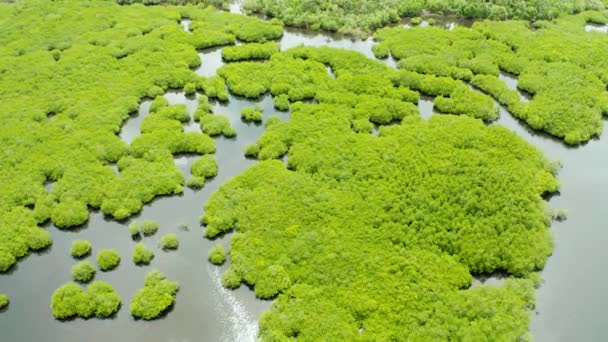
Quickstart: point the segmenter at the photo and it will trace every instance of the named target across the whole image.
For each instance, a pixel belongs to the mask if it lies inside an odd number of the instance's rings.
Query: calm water
[[[11,299],[10,309],[0,315],[0,329],[3,341],[135,341],[253,341],[257,332],[257,316],[270,306],[270,302],[256,300],[252,292],[244,286],[235,291],[223,289],[220,283],[221,272],[226,267],[211,266],[206,259],[209,248],[219,242],[228,247],[230,236],[217,241],[204,240],[198,220],[203,211],[202,205],[223,182],[242,172],[255,162],[242,157],[244,146],[257,140],[264,130],[263,126],[245,123],[240,118],[241,108],[258,104],[263,107],[265,120],[272,114],[288,120],[290,114],[275,111],[270,95],[254,101],[232,96],[227,103],[213,102],[214,113],[227,115],[239,134],[234,139],[216,138],[219,175],[197,192],[186,188],[183,195],[160,198],[145,206],[141,213],[131,220],[154,219],[160,223],[159,233],[141,240],[157,253],[150,266],[138,267],[131,260],[131,254],[136,242],[131,239],[126,224],[107,219],[100,213],[92,213],[89,222],[82,228],[70,231],[62,231],[52,226],[47,227],[53,236],[53,246],[43,253],[30,255],[19,263],[10,273],[0,275],[0,287]],[[608,242],[608,235],[603,224],[604,199],[608,194],[608,144],[605,139],[599,139],[577,148],[569,148],[551,137],[533,132],[501,108],[499,120],[493,124],[507,127],[546,153],[549,158],[559,160],[564,164],[559,176],[563,184],[559,195],[550,200],[551,207],[567,209],[569,213],[567,221],[553,223],[555,250],[543,273],[544,283],[537,292],[537,306],[533,315],[532,332],[536,341],[608,341],[608,330],[604,328],[604,308],[608,302],[604,289],[608,287],[608,276],[604,271],[604,247]],[[118,269],[107,273],[98,272],[95,279],[109,281],[122,297],[123,306],[114,319],[104,320],[95,319],[60,322],[53,319],[49,306],[51,294],[57,287],[71,280],[70,268],[75,262],[68,253],[73,239],[87,239],[92,242],[94,251],[90,261],[100,248],[116,248],[123,259]],[[174,309],[162,319],[150,322],[132,320],[128,307],[130,300],[137,289],[143,286],[144,274],[156,267],[181,284]],[[358,40],[338,35],[328,35],[289,29],[280,41],[282,51],[298,45],[327,46],[356,50],[372,58],[373,39]],[[119,136],[129,143],[140,134],[139,128],[143,119],[149,112],[150,100],[143,100],[138,112],[126,122]],[[221,49],[209,49],[199,52],[203,63],[195,73],[211,77],[222,64]],[[170,232],[176,233],[181,241],[179,250],[165,253],[157,247],[160,236]],[[182,92],[170,91],[165,95],[171,104],[185,104],[192,115],[197,105],[196,97],[186,97]],[[422,116],[427,119],[436,114],[433,109],[433,98],[423,96],[418,105]],[[175,162],[188,179],[190,166],[197,156],[184,155],[175,157]],[[516,90],[517,79],[512,75],[502,73],[500,78]],[[200,131],[198,124],[192,121],[184,124],[185,131]],[[393,67],[397,64],[391,57],[382,61]],[[488,284],[500,284],[491,278],[481,280]],[[441,22],[445,28],[452,28],[452,22]],[[181,25],[188,31],[190,22],[184,21]],[[520,93],[524,102],[529,99],[528,94]],[[35,328],[22,328],[24,323]]]

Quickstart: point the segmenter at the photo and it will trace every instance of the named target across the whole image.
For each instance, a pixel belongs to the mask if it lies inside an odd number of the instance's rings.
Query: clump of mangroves
[[[210,99],[227,100],[230,93],[256,99],[270,92],[278,109],[292,109],[291,121],[267,120],[266,131],[256,144],[247,146],[246,155],[262,161],[228,182],[208,201],[203,219],[206,237],[213,237],[236,228],[230,247],[230,264],[222,283],[231,289],[248,283],[259,298],[275,298],[274,307],[260,318],[260,337],[270,340],[297,337],[305,339],[525,340],[539,274],[553,248],[544,194],[557,191],[556,166],[534,148],[504,128],[484,125],[499,116],[493,98],[531,125],[576,145],[600,133],[601,114],[607,112],[605,86],[608,79],[604,58],[587,58],[587,50],[600,57],[608,53],[602,36],[582,30],[586,22],[607,22],[605,15],[595,11],[535,24],[532,30],[527,22],[477,23],[471,29],[391,28],[377,32],[374,53],[381,58],[391,55],[399,61],[399,71],[350,50],[300,47],[281,52],[268,42],[280,38],[283,28],[276,19],[269,22],[198,7],[166,7],[122,6],[106,1],[24,0],[14,4],[0,4],[0,75],[2,166],[0,184],[0,273],[9,269],[18,258],[51,244],[50,234],[38,226],[48,220],[63,229],[86,223],[91,207],[122,221],[157,196],[182,193],[185,180],[173,161],[175,153],[200,154],[190,186],[197,187],[217,172],[212,135],[236,135],[223,116],[211,113]],[[50,301],[55,318],[110,316],[117,311],[121,301],[109,284],[95,281],[85,290],[73,282],[61,286]],[[131,302],[132,315],[146,319],[157,318],[173,304],[178,285],[154,270]],[[191,71],[200,64],[196,49],[233,44],[238,40],[258,45],[225,50],[224,59],[237,61],[220,68],[218,77],[204,78]],[[202,93],[195,117],[204,133],[184,132],[183,123],[189,119],[185,106],[171,106],[160,96],[171,87]],[[116,135],[143,98],[155,99],[137,137],[129,146]],[[519,76],[518,86],[532,96],[526,104],[496,78],[501,69]],[[504,287],[471,286],[472,274],[507,273]],[[432,96],[440,115],[422,121],[416,107],[420,94]],[[114,266],[121,260],[110,252],[100,265]],[[182,18],[191,18],[190,33],[178,26]],[[276,160],[288,155],[288,165]]]

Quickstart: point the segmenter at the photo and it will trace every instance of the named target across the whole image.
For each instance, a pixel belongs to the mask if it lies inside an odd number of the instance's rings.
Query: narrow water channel
[[[233,291],[222,288],[219,279],[226,266],[216,267],[207,263],[207,251],[216,243],[229,244],[230,234],[218,241],[203,239],[199,221],[205,201],[224,182],[243,171],[255,162],[243,157],[243,149],[247,144],[255,142],[264,130],[263,126],[243,122],[240,117],[241,109],[258,104],[264,109],[264,121],[272,114],[288,120],[290,114],[275,111],[271,97],[267,95],[256,102],[231,95],[228,102],[212,102],[214,113],[227,115],[238,134],[234,139],[216,138],[219,173],[200,190],[196,191],[186,188],[183,195],[159,198],[144,207],[141,213],[130,220],[155,219],[160,223],[159,233],[141,240],[154,250],[156,255],[150,266],[140,267],[133,264],[131,254],[136,242],[132,240],[125,224],[114,221],[97,212],[92,213],[89,222],[80,228],[64,232],[52,226],[48,227],[53,237],[53,246],[42,253],[29,255],[9,273],[0,275],[1,288],[12,298],[10,308],[0,316],[0,329],[3,341],[94,341],[99,339],[121,341],[253,341],[257,332],[258,315],[269,308],[270,302],[257,300],[246,286]],[[537,302],[532,323],[532,333],[536,341],[608,341],[608,330],[604,329],[604,305],[607,301],[604,289],[608,287],[608,274],[600,271],[604,268],[604,247],[608,242],[608,233],[603,225],[604,199],[608,194],[608,142],[605,137],[576,148],[567,147],[558,140],[531,130],[500,107],[500,118],[492,125],[502,125],[545,152],[550,159],[559,160],[564,166],[558,175],[563,185],[559,195],[550,198],[551,207],[568,209],[568,220],[553,223],[552,227],[555,237],[555,250],[543,273],[544,282],[537,292]],[[54,319],[49,308],[51,294],[58,287],[71,279],[70,268],[76,261],[68,254],[73,239],[87,239],[93,243],[93,257],[101,248],[116,248],[123,260],[115,272],[99,272],[94,279],[107,281],[113,285],[123,300],[122,308],[113,319],[103,320],[96,319],[61,322]],[[182,285],[173,310],[160,320],[149,322],[133,320],[129,312],[129,302],[136,290],[143,286],[144,274],[155,267]],[[328,46],[356,50],[373,59],[373,39],[358,40],[346,37],[288,29],[280,41],[282,51],[301,44],[312,46]],[[143,100],[137,113],[126,122],[119,136],[128,144],[140,134],[139,128],[143,119],[149,112],[150,100]],[[220,48],[201,51],[202,66],[195,72],[200,75],[211,76],[223,65]],[[197,106],[196,97],[187,97],[182,92],[170,91],[165,95],[171,104],[185,104],[192,115]],[[160,237],[168,232],[176,233],[180,241],[179,250],[165,253],[157,247]],[[183,155],[175,157],[175,162],[188,179],[191,165],[196,156]],[[433,99],[422,96],[418,105],[422,116],[427,119],[433,114]],[[515,89],[517,81],[513,75],[504,74],[500,78]],[[200,131],[198,124],[192,120],[184,125],[186,131]],[[483,285],[499,285],[494,279],[483,279]],[[382,61],[395,68],[396,62],[390,57]],[[189,30],[189,23],[182,22],[184,29]],[[522,99],[527,101],[526,94],[521,93]],[[230,11],[241,11],[236,7]]]

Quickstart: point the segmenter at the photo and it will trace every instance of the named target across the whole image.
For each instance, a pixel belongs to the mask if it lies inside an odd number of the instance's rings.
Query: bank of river
[[[145,206],[142,212],[131,220],[154,219],[161,223],[157,235],[142,239],[149,246],[155,248],[156,256],[149,267],[133,266],[131,255],[135,242],[130,237],[126,224],[107,219],[100,212],[93,213],[88,223],[79,229],[62,231],[52,226],[48,227],[53,237],[53,246],[42,253],[30,255],[7,274],[0,275],[0,288],[11,297],[11,307],[0,316],[0,330],[5,341],[34,341],[39,340],[62,341],[104,340],[127,341],[249,341],[255,339],[258,315],[270,306],[270,302],[257,300],[245,285],[235,291],[224,290],[220,284],[221,271],[227,266],[218,268],[207,263],[207,252],[216,242],[203,239],[199,221],[203,204],[222,183],[239,174],[256,161],[245,159],[242,152],[247,144],[255,142],[264,130],[263,126],[244,123],[240,118],[241,109],[259,103],[264,109],[264,117],[275,114],[287,120],[290,114],[275,111],[271,97],[266,96],[256,102],[232,96],[227,103],[213,102],[213,112],[227,115],[238,134],[235,139],[216,138],[219,174],[200,190],[185,189],[184,195],[160,198]],[[543,273],[544,283],[537,292],[537,304],[532,323],[532,333],[537,341],[599,341],[608,339],[608,333],[603,326],[604,289],[608,284],[608,276],[596,271],[603,268],[603,249],[608,239],[608,233],[603,228],[603,199],[608,193],[608,142],[604,139],[594,140],[578,148],[567,147],[558,140],[532,131],[501,108],[500,117],[493,125],[503,125],[542,150],[552,159],[560,160],[564,165],[558,176],[563,184],[560,194],[550,199],[552,207],[568,209],[568,220],[552,224],[556,242],[555,250]],[[95,279],[109,281],[123,298],[123,306],[114,319],[104,320],[93,319],[62,322],[53,319],[49,306],[51,294],[60,285],[71,280],[70,268],[75,262],[68,253],[72,239],[87,239],[93,243],[94,253],[103,248],[116,248],[123,259],[117,270],[108,273],[98,272]],[[150,322],[134,321],[129,312],[129,301],[137,289],[143,286],[144,274],[155,267],[182,285],[173,310],[162,319]],[[280,41],[282,50],[300,45],[339,47],[359,51],[372,59],[373,39],[359,40],[337,35],[329,35],[289,29]],[[137,115],[127,120],[120,136],[129,143],[137,136],[142,119],[149,113],[150,100],[144,100]],[[195,73],[211,77],[222,64],[220,48],[200,51],[203,64]],[[177,233],[181,247],[176,252],[164,252],[156,247],[161,236],[169,232]],[[165,95],[172,104],[184,103],[192,114],[198,101],[173,90]],[[190,166],[196,156],[183,155],[175,157],[175,162],[188,179]],[[419,106],[422,116],[439,115],[433,112],[432,98],[422,97]],[[198,125],[192,121],[184,125],[187,131],[199,131]],[[513,87],[517,79],[503,74],[501,78]],[[230,235],[219,241],[228,247]],[[383,60],[390,66],[397,66],[391,58]]]

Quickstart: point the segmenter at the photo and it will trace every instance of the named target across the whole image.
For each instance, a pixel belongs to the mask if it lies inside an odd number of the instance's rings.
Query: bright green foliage
[[[157,221],[153,220],[143,220],[141,224],[141,232],[146,236],[150,236],[156,233],[159,227],[159,225]]]
[[[197,88],[195,83],[191,82],[189,83],[187,83],[184,87],[184,91],[186,95],[192,95],[196,93]]]
[[[433,116],[427,122],[416,116],[406,116],[401,124],[380,128],[379,136],[352,133],[350,108],[337,104],[295,104],[290,121],[270,126],[258,142],[262,153],[269,146],[283,145],[289,152],[289,169],[280,161],[262,161],[223,185],[206,204],[202,221],[206,226],[205,235],[211,238],[235,229],[230,248],[231,265],[222,278],[224,285],[233,289],[243,282],[253,287],[257,297],[276,298],[272,308],[260,319],[260,335],[263,340],[281,340],[296,337],[303,340],[413,340],[426,341],[473,340],[511,341],[526,338],[534,292],[533,274],[543,267],[553,248],[543,194],[558,190],[554,166],[536,149],[507,129],[462,116],[445,115]],[[509,274],[503,287],[471,287],[472,273],[490,273],[498,271]]]
[[[147,247],[146,245],[140,242],[134,248],[132,256],[133,262],[137,265],[148,265],[154,257],[154,252],[148,248]]]
[[[476,18],[489,18],[497,20],[502,20],[510,18],[530,20],[545,19],[552,19],[563,13],[571,14],[591,9],[595,10],[604,9],[606,5],[605,1],[591,0],[549,0],[545,1],[525,0],[512,1],[494,0],[470,0],[464,1],[442,0],[326,0],[321,2],[299,1],[264,0],[245,0],[245,10],[281,19],[286,25],[310,28],[317,30],[335,31],[359,34],[368,33],[389,23],[396,23],[401,17],[418,15],[426,11],[436,13]],[[421,18],[413,18],[411,22],[416,25],[421,22]],[[428,23],[432,26],[435,22],[435,18],[429,18]]]
[[[176,250],[179,246],[179,242],[177,237],[176,234],[171,233],[164,235],[161,239],[160,244],[162,248],[166,250]]]
[[[125,5],[135,4],[154,5],[180,5],[195,4],[203,6],[207,6],[211,5],[215,6],[219,8],[228,8],[229,2],[225,0],[115,0],[118,4]]]
[[[138,222],[135,221],[131,223],[128,225],[129,231],[132,237],[136,237],[139,236],[140,232],[140,226]]]
[[[94,316],[101,318],[108,318],[118,311],[121,303],[121,299],[109,283],[101,281],[94,281],[88,286],[88,290],[84,291],[81,287],[74,283],[67,283],[58,288],[53,294],[51,300],[51,307],[54,317],[58,319],[68,319],[77,316],[83,318],[88,318]]]
[[[174,303],[175,297],[179,287],[177,283],[169,280],[158,270],[153,270],[146,275],[145,280],[145,286],[136,293],[131,302],[130,307],[131,313],[134,317],[149,320],[157,318]]]
[[[6,308],[9,304],[10,303],[9,298],[8,296],[4,294],[0,294],[0,310],[2,310]]]
[[[256,108],[252,107],[246,107],[242,109],[241,113],[241,117],[246,121],[261,122],[262,120],[262,113],[261,109]]]
[[[96,272],[93,264],[89,261],[81,261],[72,267],[71,272],[73,279],[80,282],[86,283],[92,280]]]
[[[107,271],[111,270],[115,268],[119,265],[121,259],[119,254],[116,250],[110,249],[104,249],[99,251],[96,258],[99,268],[103,271]]]
[[[253,18],[220,12],[212,8],[156,6],[120,6],[113,1],[91,0],[24,0],[13,3],[0,2],[0,104],[0,144],[2,148],[0,159],[0,261],[0,272],[4,272],[31,250],[39,250],[51,244],[50,234],[37,225],[50,219],[58,227],[66,228],[86,223],[90,207],[119,219],[124,219],[141,210],[142,205],[161,195],[177,194],[183,191],[184,177],[173,161],[172,153],[189,152],[205,154],[215,151],[214,141],[201,133],[183,133],[182,117],[171,115],[184,113],[181,108],[161,109],[159,105],[146,119],[144,133],[129,147],[117,134],[131,113],[136,112],[142,98],[160,96],[169,88],[185,88],[190,91],[193,85],[210,97],[226,100],[229,96],[222,78],[201,78],[192,71],[201,62],[196,49],[234,43],[238,39],[250,42],[263,42],[280,38],[283,26]],[[185,32],[178,22],[183,16],[192,19],[192,33]],[[117,163],[120,172],[117,176],[109,163]],[[52,182],[52,188],[47,192],[44,182]]]
[[[225,115],[217,114],[207,114],[199,117],[200,124],[201,130],[205,133],[210,136],[216,136],[221,134],[227,137],[232,137],[236,136],[236,130],[231,126],[229,118]]]
[[[238,273],[232,268],[230,268],[224,272],[222,278],[222,285],[227,288],[231,289],[235,289],[239,287],[242,281],[242,279]]]
[[[224,248],[221,244],[216,244],[215,246],[211,248],[208,254],[208,258],[210,262],[216,265],[220,265],[224,263],[226,259],[226,252]]]
[[[278,95],[273,98],[275,104],[275,108],[280,111],[285,111],[289,110],[290,104],[289,100],[289,96],[286,94],[282,94]]]
[[[199,176],[207,178],[215,177],[218,171],[217,158],[212,155],[206,155],[202,156],[195,161],[194,162],[191,167],[191,173],[196,176]]]
[[[606,90],[608,83],[608,45],[604,35],[584,31],[584,26],[588,21],[599,22],[608,22],[608,16],[599,12],[585,12],[578,15],[560,18],[554,22],[545,22],[533,33],[525,22],[477,22],[472,29],[458,28],[450,31],[438,28],[386,28],[380,30],[374,35],[381,43],[373,48],[378,57],[384,57],[390,52],[394,58],[399,59],[399,67],[405,70],[398,78],[398,83],[432,96],[439,96],[435,101],[435,107],[441,112],[469,115],[487,120],[493,119],[497,115],[488,98],[478,94],[451,78],[469,81],[507,107],[512,114],[528,123],[534,129],[544,131],[562,139],[568,144],[578,144],[587,141],[601,133],[603,128],[602,114],[608,114],[608,94]],[[522,102],[517,92],[508,88],[496,77],[501,69],[519,75],[518,87],[533,96],[529,102]],[[437,76],[434,80],[428,76],[424,79],[418,73]]]
[[[222,57],[225,61],[230,62],[245,60],[264,59],[268,59],[274,54],[279,52],[279,44],[272,42],[270,43],[254,43],[230,47],[226,47],[222,49]]]
[[[204,155],[199,158],[192,164],[191,169],[191,173],[192,175],[189,179],[187,185],[194,189],[198,189],[203,187],[207,179],[211,178],[216,176],[218,171],[217,160],[215,156],[211,155]]]
[[[257,158],[258,155],[260,151],[260,149],[259,145],[254,143],[255,144],[249,144],[245,147],[244,152],[245,156],[249,158]]]
[[[351,115],[349,119],[354,126],[369,128],[370,122],[385,124],[418,114],[418,108],[414,105],[419,99],[418,93],[399,83],[401,79],[399,72],[377,61],[372,60],[359,53],[340,49],[299,47],[273,55],[270,61],[263,63],[245,62],[228,64],[219,69],[218,73],[225,79],[232,92],[255,99],[268,91],[275,96],[275,101],[284,109],[289,109],[289,102],[313,99],[322,104],[334,104],[350,109]],[[286,152],[283,145],[276,144],[260,151],[261,160]],[[491,99],[484,95],[476,95],[485,98],[484,104],[490,103],[490,109],[486,106],[477,111],[484,115],[475,112],[466,114],[481,117],[495,116]],[[245,118],[255,118],[255,112],[250,108],[245,108],[242,113]],[[458,87],[467,88],[463,85],[457,84],[440,95],[449,95],[455,92]],[[336,76],[332,77],[327,74],[326,66],[330,66]],[[435,78],[413,72],[420,79]]]
[[[76,258],[80,258],[85,256],[91,253],[92,249],[91,243],[89,241],[85,240],[75,240],[72,242],[71,251],[71,255]]]

